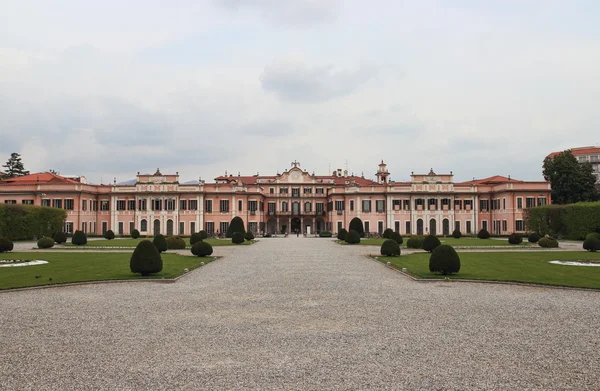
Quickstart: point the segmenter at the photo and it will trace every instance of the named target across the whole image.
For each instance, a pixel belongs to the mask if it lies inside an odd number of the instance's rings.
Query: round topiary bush
[[[357,232],[362,239],[365,236],[363,223],[361,219],[357,217],[354,217],[350,222],[349,226],[349,230],[352,231],[353,230]]]
[[[462,235],[460,231],[461,230],[454,230],[452,233],[452,237],[456,239],[458,239],[462,237]]]
[[[229,238],[233,238],[233,234],[237,232],[242,233],[242,239],[245,234],[244,221],[238,216],[235,217],[233,217],[230,223],[226,232],[226,237]]]
[[[591,233],[587,234],[585,239],[592,238],[596,238],[600,240],[600,233],[592,232],[594,233]]]
[[[537,243],[540,239],[540,235],[535,232],[528,234],[528,242],[531,243]]]
[[[592,252],[600,251],[600,239],[596,237],[587,235],[590,237],[587,237],[583,243],[583,249]]]
[[[113,231],[112,230],[108,230],[104,233],[103,237],[108,240],[111,240],[115,238],[115,235]]]
[[[445,275],[453,273],[458,273],[460,269],[460,259],[457,253],[452,246],[448,245],[439,245],[431,254],[429,262],[429,268],[430,272],[439,272]]]
[[[155,246],[158,251],[161,252],[167,251],[168,247],[168,245],[165,237],[161,234],[157,234],[154,238],[152,242]]]
[[[54,239],[49,237],[42,237],[44,238],[39,239],[37,243],[38,248],[43,249],[52,248],[54,245]]]
[[[359,233],[356,231],[352,230],[348,232],[345,239],[346,243],[351,244],[359,244],[361,239]]]
[[[380,251],[381,255],[386,256],[399,256],[400,254],[400,247],[398,243],[394,240],[392,239],[387,239],[382,243]]]
[[[255,237],[252,231],[247,231],[245,235],[245,239],[248,241],[250,241],[254,240]]]
[[[539,246],[545,248],[558,248],[559,246],[558,242],[557,240],[550,237],[544,237],[539,240],[538,243]]]
[[[190,238],[190,244],[193,245],[203,240],[202,234],[199,232],[197,233],[193,233]]]
[[[213,253],[213,249],[211,245],[208,243],[203,241],[199,241],[201,242],[198,242],[193,245],[191,250],[192,254],[201,257],[209,256]]]
[[[439,239],[434,235],[429,235],[425,237],[423,241],[422,248],[426,251],[430,252],[434,251],[434,249],[441,245],[441,243]]]
[[[186,243],[184,239],[177,236],[171,236],[166,239],[167,243],[167,248],[170,249],[185,249],[186,245]]]
[[[142,240],[136,247],[130,259],[130,270],[134,273],[139,273],[143,276],[147,276],[153,273],[157,273],[162,271],[163,265],[162,259],[159,251],[154,243],[148,240]]]
[[[66,233],[62,232],[58,231],[60,232],[56,232],[53,236],[55,243],[61,244],[66,242],[67,241],[67,237]]]
[[[407,241],[407,246],[408,248],[417,249],[421,249],[423,245],[424,237],[422,236],[411,236]]]
[[[13,250],[14,246],[13,242],[5,238],[0,238],[0,253],[5,252],[9,252]]]
[[[523,239],[521,235],[517,233],[511,233],[508,238],[508,242],[513,245],[518,245],[522,243]]]
[[[341,228],[338,233],[337,235],[337,239],[340,240],[344,241],[345,240],[348,233],[345,228]]]
[[[202,231],[199,231],[200,236],[201,234],[201,239],[207,239],[208,237],[208,233],[204,230],[200,230]]]
[[[239,232],[234,232],[232,238],[232,243],[237,244],[243,243],[245,240],[245,233]]]
[[[478,232],[477,237],[480,239],[489,239],[491,235],[490,234],[486,229],[482,229]]]
[[[384,230],[382,237],[386,239],[391,239],[391,235],[395,232],[392,229],[388,228]]]
[[[394,240],[399,245],[403,243],[403,239],[399,232],[393,232],[391,236],[390,235],[390,239]]]
[[[135,229],[131,231],[131,234],[130,234],[133,239],[138,239],[140,236],[140,232],[136,229]]]
[[[83,231],[77,230],[73,235],[72,239],[71,240],[72,244],[77,245],[86,245],[87,243],[87,237],[85,233]]]

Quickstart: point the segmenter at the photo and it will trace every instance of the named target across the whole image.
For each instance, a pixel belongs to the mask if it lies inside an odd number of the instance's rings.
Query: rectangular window
[[[5,200],[4,203],[7,204],[15,204],[18,202],[15,200]]]
[[[365,212],[371,212],[371,200],[363,200],[362,203],[362,211]]]
[[[335,203],[335,210],[338,211],[343,211],[344,209],[344,201],[342,200],[336,200]]]
[[[174,211],[176,203],[174,199],[166,199],[165,202],[166,210],[170,211]]]
[[[82,232],[87,233],[87,222],[82,222],[82,224],[81,228]]]
[[[152,202],[152,210],[156,211],[157,210],[162,210],[162,200],[158,199],[153,199]]]
[[[229,224],[229,222],[221,222],[220,225],[220,233],[225,234],[227,232]]]
[[[516,220],[516,231],[524,231],[524,225],[523,220]]]
[[[117,200],[117,211],[124,211],[126,207],[126,201],[124,200]]]
[[[406,229],[405,233],[407,234],[411,234],[411,221],[406,221],[405,224],[405,229]]]
[[[242,211],[243,205],[243,204],[242,200],[238,200],[238,211]]]
[[[542,206],[546,205],[546,198],[544,197],[538,197],[537,200],[537,204],[538,206]]]
[[[135,210],[136,202],[135,200],[128,200],[127,203],[128,210],[133,211]]]
[[[460,231],[460,221],[455,221],[455,230]]]
[[[487,230],[488,230],[488,222],[486,220],[482,220],[482,229]]]
[[[432,207],[437,210],[438,208],[438,200],[436,199],[431,198],[429,199],[428,200],[428,206],[430,210]]]
[[[338,221],[337,224],[337,232],[340,232],[343,227],[343,223],[342,221]]]
[[[320,202],[317,202],[315,206],[316,206],[316,212],[321,213],[325,212],[324,211],[324,203]]]
[[[209,199],[208,199],[206,200],[205,201],[205,211],[208,212],[213,212],[213,200]],[[191,203],[190,205],[190,209],[192,209],[191,207]]]
[[[364,229],[366,233],[370,232],[370,223],[369,221],[365,221],[364,224]]]
[[[281,204],[281,211],[283,212],[287,212],[289,210],[288,207],[288,203],[285,201],[284,200]]]
[[[34,205],[34,201],[32,200],[22,200],[22,204],[27,205]]]
[[[506,198],[503,198],[502,201],[502,209],[506,210],[504,209],[506,209]]]
[[[400,223],[399,221],[395,221],[395,232],[400,233]]]
[[[57,208],[62,208],[62,199],[53,199],[52,202],[52,207]],[[15,202],[16,204],[16,201]]]
[[[123,222],[119,222],[118,225],[118,233],[119,235],[123,235],[124,231],[124,224]]]
[[[523,198],[521,197],[517,197],[517,207],[518,209],[522,209],[523,207]]]
[[[270,188],[269,191],[270,194],[274,194],[274,188]]]
[[[590,162],[594,163],[598,162],[598,156],[590,156]]]
[[[205,224],[205,228],[206,232],[210,235],[213,235],[215,232],[214,223],[212,222],[206,222]]]
[[[185,233],[185,222],[180,222],[179,225],[179,235],[184,235]]]
[[[196,231],[196,224],[195,222],[191,222],[190,225],[190,233],[195,233]]]
[[[488,211],[489,207],[489,201],[487,200],[480,200],[480,211]]]
[[[305,195],[306,194],[312,194],[312,188],[310,187],[304,187],[303,191]]]
[[[410,200],[403,200],[403,210],[410,210]]]
[[[399,209],[401,205],[401,200],[398,199],[394,199],[393,201],[393,205],[394,209]]]
[[[316,194],[324,194],[324,189],[322,188],[316,188]]]
[[[349,203],[349,207],[350,211],[354,211],[354,200],[350,200]]]
[[[257,233],[258,231],[258,226],[257,222],[249,222],[248,224],[248,228],[250,232]]]
[[[92,211],[98,211],[98,200],[94,200],[90,201],[90,206]],[[95,228],[94,230],[94,234],[96,232]]]
[[[109,206],[109,201],[107,200],[101,200],[100,203],[101,211],[108,211],[110,210]]]
[[[198,210],[198,200],[194,199],[190,200],[189,200],[188,204],[189,208],[189,210]],[[211,210],[212,212],[212,209]]]
[[[147,200],[145,199],[139,199],[138,202],[138,210],[147,210]]]
[[[462,200],[458,199],[455,199],[454,202],[454,209],[457,210],[461,210],[462,208]]]
[[[466,221],[466,232],[467,234],[471,234],[472,229],[471,228],[471,221]]]
[[[527,197],[526,200],[526,207],[529,208],[535,207],[535,198],[533,197]]]
[[[378,221],[378,233],[381,234],[383,233],[383,229],[384,225],[383,226],[383,221]]]
[[[82,201],[82,211],[86,211],[87,209],[87,201],[88,200],[84,199]]]
[[[280,194],[287,194],[288,192],[288,188],[286,187],[280,187]]]
[[[179,202],[179,209],[182,210],[186,210],[187,208],[187,200],[183,199],[180,199]]]
[[[472,205],[473,201],[471,200],[464,200],[464,207],[466,210],[470,210],[472,209]]]
[[[220,212],[229,212],[229,200],[221,200],[220,203]]]
[[[129,225],[129,233],[130,235],[135,228],[135,222],[131,221]]]
[[[507,230],[507,220],[502,220],[502,231],[506,232]]]
[[[252,200],[248,202],[248,210],[251,212],[255,212],[257,211],[258,203],[256,200]]]
[[[65,225],[65,233],[70,234],[74,233],[73,232],[73,223],[71,222],[66,222]]]
[[[379,212],[384,212],[384,200],[376,200],[376,211]]]
[[[49,199],[42,199],[41,202],[41,206],[43,206],[50,207],[51,205],[51,200]]]
[[[103,235],[107,232],[108,228],[108,224],[105,220],[103,223],[102,221],[102,235]]]
[[[415,199],[415,207],[417,210],[419,206],[423,207],[424,205],[424,199],[420,198],[416,198],[418,199]]]
[[[276,203],[274,202],[269,202],[268,205],[268,214],[271,215],[275,215],[276,209]]]
[[[298,188],[292,188],[292,196],[295,197],[299,197],[300,195],[300,189]]]

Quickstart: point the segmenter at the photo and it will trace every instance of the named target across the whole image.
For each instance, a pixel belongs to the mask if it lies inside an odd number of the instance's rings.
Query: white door
[[[306,230],[308,236],[309,235],[311,234],[311,228],[310,226],[306,226]]]

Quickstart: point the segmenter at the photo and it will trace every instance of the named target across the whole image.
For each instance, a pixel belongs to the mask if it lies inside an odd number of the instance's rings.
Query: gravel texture
[[[223,258],[193,272],[174,284],[103,284],[0,293],[0,388],[4,390],[265,389],[342,389],[503,390],[600,389],[600,292],[449,282],[417,283],[360,254],[374,249],[363,246],[340,246],[327,239],[292,238],[264,239],[252,246],[214,248]]]

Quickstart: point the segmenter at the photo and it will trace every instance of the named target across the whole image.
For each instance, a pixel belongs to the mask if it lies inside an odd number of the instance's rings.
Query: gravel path
[[[361,255],[372,247],[340,246],[327,239],[267,238],[252,246],[215,248],[216,255],[226,256],[192,273],[175,284],[103,284],[0,293],[0,386],[3,390],[266,389],[347,389],[499,390],[600,389],[600,293],[570,290],[464,283],[417,283]]]

